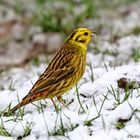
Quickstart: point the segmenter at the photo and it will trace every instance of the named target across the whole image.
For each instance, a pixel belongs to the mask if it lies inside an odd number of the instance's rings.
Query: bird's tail
[[[17,110],[21,107],[27,104],[27,102],[26,104],[24,100],[21,101],[21,102],[14,107],[9,111],[4,113],[3,116],[10,116],[14,114],[16,110]]]
[[[32,96],[25,96],[19,104],[18,104],[9,111],[4,113],[3,115],[6,116],[10,116],[14,114],[16,110],[17,110],[23,106],[24,106],[32,102],[33,102],[33,100]]]
[[[8,112],[6,112],[2,115],[6,116],[10,116],[14,114],[16,110],[17,110],[21,107],[33,102],[41,99],[45,97],[42,96],[42,93],[38,93],[30,95],[29,94],[23,98],[21,102],[14,107]]]
[[[20,101],[22,102],[18,104],[9,111],[13,114],[14,114],[16,110],[17,110],[21,107],[25,105],[24,101]]]

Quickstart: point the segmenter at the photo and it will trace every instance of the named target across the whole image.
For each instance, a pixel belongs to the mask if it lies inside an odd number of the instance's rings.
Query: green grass
[[[129,99],[130,98],[132,98],[133,90],[137,89],[135,88],[129,89],[129,88],[127,85],[125,89],[124,88],[124,93],[120,92],[120,91],[118,88],[117,90],[112,87],[114,86],[110,85],[110,88],[108,87],[107,86],[108,92],[112,94],[116,102],[115,105],[117,106],[123,103]]]
[[[115,126],[117,129],[121,129],[125,127],[125,121],[118,121],[115,125]]]
[[[139,112],[139,110],[133,108],[133,106],[128,102],[129,105],[132,111],[132,116],[136,116],[135,117],[138,121],[140,124],[140,118],[138,114],[135,112]]]
[[[132,115],[131,115],[127,118],[122,118],[124,119],[120,118],[119,118],[115,124],[115,128],[120,130],[121,129],[125,128],[127,122],[129,122],[132,118],[134,114],[137,114],[135,112],[137,111],[133,110],[133,109],[129,102],[127,103],[129,104],[131,109],[132,109]]]
[[[5,129],[7,128],[4,127],[4,121],[3,123],[2,117],[0,117],[1,121],[0,128],[0,135],[2,136],[6,136],[10,137],[11,135],[9,131]]]
[[[68,137],[67,132],[73,131],[73,130],[79,126],[79,124],[72,124],[72,123],[69,117],[64,114],[65,117],[69,120],[68,124],[64,124],[62,114],[62,112],[60,111],[56,119],[55,128],[53,131],[51,131],[49,136],[63,136]],[[60,119],[60,124],[57,124],[58,119]]]
[[[86,126],[92,126],[93,125],[93,121],[100,117],[101,116],[101,112],[104,104],[107,98],[108,94],[102,96],[104,96],[104,99],[103,99],[100,107],[99,108],[98,110],[94,97],[93,98],[93,102],[97,112],[97,116],[85,121],[84,124]]]
[[[137,62],[140,60],[140,47],[137,49],[133,49],[132,52],[132,56],[131,56],[134,61]]]
[[[115,91],[115,90],[111,84],[109,89],[109,87],[107,87],[108,91],[108,92],[112,94],[116,102],[116,106],[117,105],[121,104],[120,97],[120,92],[119,91]]]
[[[41,27],[44,33],[45,32],[49,31],[54,32],[60,32],[62,29],[61,24],[59,20],[54,14],[55,13],[49,12],[48,11],[46,15],[46,13],[42,13],[40,16],[39,24]]]
[[[38,66],[39,66],[40,62],[39,58],[37,57],[33,57],[31,61],[33,65]]]
[[[91,75],[90,76],[91,81],[94,82],[94,78],[93,67],[91,63],[89,63],[88,66],[89,66]]]
[[[24,130],[24,131],[23,135],[17,137],[19,138],[16,139],[21,139],[29,135],[30,135],[32,128],[31,130],[32,125],[32,122],[30,123],[27,122],[25,128],[22,124],[21,122],[21,124]]]
[[[15,121],[19,120],[19,116],[21,121],[22,119],[23,121],[24,111],[24,107],[19,108],[14,114],[11,112],[12,107],[11,109],[11,103],[9,103],[9,104],[3,112],[1,112],[0,116],[2,116],[5,112],[5,114],[8,118],[8,116],[13,116],[13,120]],[[18,95],[17,93],[17,98],[19,104],[20,100]]]
[[[132,32],[134,35],[139,35],[140,33],[140,26],[138,26],[134,28]]]
[[[11,81],[9,87],[7,88],[11,91],[12,91],[16,90],[13,88],[13,81]]]
[[[80,105],[80,109],[78,109],[83,111],[78,111],[82,113],[86,113],[86,112],[84,108],[80,99],[80,94],[78,89],[80,88],[76,85],[76,93],[79,105]]]
[[[91,18],[93,18],[96,12],[96,4],[94,4],[94,2],[90,0],[82,0],[82,1],[78,3],[74,1],[66,1],[60,0],[59,3],[62,3],[66,5],[67,6],[61,7],[59,7],[55,8],[54,4],[59,1],[54,0],[52,1],[48,0],[47,2],[43,0],[39,1],[40,0],[36,0],[37,2],[37,7],[35,19],[37,22],[37,23],[42,29],[45,32],[49,31],[54,32],[69,32],[70,30],[75,28],[79,26],[79,24],[85,20]],[[77,7],[83,6],[83,5],[86,7],[85,10],[80,13],[77,14],[75,11],[76,11]],[[70,16],[73,15],[72,17]]]
[[[60,32],[65,33],[69,32],[73,29],[79,26],[81,26],[89,19],[93,19],[98,16],[97,11],[98,9],[102,9],[104,6],[104,8],[109,7],[111,8],[118,7],[123,4],[129,4],[138,0],[122,0],[124,1],[119,0],[114,2],[112,1],[110,4],[110,0],[100,1],[102,0],[93,0],[95,1],[89,0],[81,0],[79,1],[71,0],[66,1],[62,0],[56,1],[58,0],[36,0],[34,1],[35,7],[35,9],[32,14],[33,19],[31,19],[32,24],[36,24],[40,26],[44,32]],[[15,4],[11,4],[2,0],[1,4],[5,5],[8,9],[9,7],[12,9],[19,15],[21,15],[25,12],[26,8],[24,4],[24,2],[22,2],[19,0],[13,0]],[[79,8],[82,8],[83,6],[85,7],[81,12],[77,12],[75,11]],[[137,27],[134,31],[135,33],[139,33],[139,27]],[[57,6],[58,4],[57,4],[58,2],[61,6]],[[65,6],[63,6],[61,5],[65,4]]]

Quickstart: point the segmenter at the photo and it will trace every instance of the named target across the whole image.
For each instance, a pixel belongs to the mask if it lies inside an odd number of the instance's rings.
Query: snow
[[[8,137],[0,136],[0,140],[15,140],[12,138]]]
[[[116,102],[113,95],[108,92],[107,87],[110,88],[111,85],[114,89],[116,93],[118,89],[117,80],[123,77],[131,80],[129,81],[138,81],[140,76],[140,63],[136,63],[127,65],[119,66],[114,69],[108,66],[108,71],[105,70],[105,68],[93,68],[94,78],[95,78],[93,83],[89,77],[90,69],[88,66],[82,80],[78,83],[79,89],[79,94],[85,95],[85,97],[81,96],[80,97],[81,102],[84,109],[83,111],[78,101],[77,96],[76,89],[74,88],[68,93],[64,95],[64,99],[66,99],[68,103],[71,99],[75,100],[67,107],[63,107],[57,100],[56,104],[62,109],[59,113],[56,112],[50,100],[48,98],[46,108],[43,108],[43,112],[39,113],[37,109],[34,105],[30,104],[25,106],[25,114],[22,120],[18,120],[14,121],[12,117],[2,117],[6,130],[10,132],[13,138],[14,139],[24,134],[24,129],[30,125],[31,131],[30,135],[24,138],[25,140],[38,138],[42,140],[43,139],[53,139],[55,140],[55,136],[50,136],[49,135],[59,131],[62,126],[67,129],[65,135],[71,139],[78,139],[89,140],[94,139],[98,140],[107,139],[126,139],[128,134],[139,134],[139,127],[137,124],[137,119],[133,113],[139,111],[140,111],[140,107],[139,104],[140,100],[139,93],[139,89],[134,89],[133,92],[134,96],[130,97],[125,101],[117,106],[113,104],[117,103]],[[0,92],[0,110],[4,110],[8,105],[10,103],[12,103],[12,107],[18,103],[18,97],[20,101],[28,92],[32,86],[33,83],[37,80],[38,76],[34,76],[33,78],[26,82],[23,81],[23,85],[19,84],[15,85],[16,89],[12,91],[6,89]],[[115,125],[120,119],[125,120],[129,120],[124,128],[125,129],[117,130],[115,127]],[[97,116],[104,99],[107,94],[107,98],[105,101],[101,110],[100,116],[92,122],[91,121],[91,126],[86,126],[85,122]],[[21,82],[20,77],[18,77],[20,72],[22,72],[20,69],[16,68],[17,78],[14,82]],[[120,99],[124,99],[123,98],[125,94],[123,89],[119,89],[120,91]],[[59,139],[67,139],[63,136],[56,136]],[[96,103],[92,102],[94,97],[95,102]],[[45,104],[45,101],[42,101],[42,104]],[[39,103],[37,102],[34,104],[39,105]],[[12,139],[12,138],[8,138],[2,137],[8,139]],[[84,81],[87,76],[86,82]],[[41,70],[38,68],[38,72]]]

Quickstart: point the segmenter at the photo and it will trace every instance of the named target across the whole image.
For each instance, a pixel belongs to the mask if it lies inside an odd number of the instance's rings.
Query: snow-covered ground
[[[118,59],[124,60],[126,58],[130,58],[129,62],[130,63],[114,67],[107,66],[100,63],[100,66],[96,65],[100,60],[102,53],[100,55],[88,53],[87,58],[87,63],[91,64],[86,66],[86,71],[82,79],[77,86],[63,96],[69,107],[65,107],[56,100],[56,104],[60,111],[56,111],[52,103],[49,99],[42,101],[36,102],[33,104],[26,105],[24,109],[24,115],[17,117],[16,115],[8,117],[1,116],[1,124],[0,129],[7,132],[12,137],[5,137],[1,136],[0,139],[5,140],[13,140],[23,138],[24,136],[23,140],[37,139],[42,140],[52,140],[59,139],[63,140],[68,139],[73,140],[77,139],[78,140],[101,140],[106,139],[111,140],[132,139],[140,139],[140,127],[139,123],[140,119],[140,88],[139,90],[140,82],[140,63],[132,61],[132,59],[126,55],[126,51],[131,57],[130,53],[133,47],[137,47],[140,41],[139,37],[124,37],[123,39],[119,40],[120,44],[118,46],[117,51],[119,51],[118,55],[111,59],[109,55],[104,56],[104,62],[110,64],[110,60],[113,62]],[[37,75],[42,73],[47,66],[44,64],[40,64],[38,67],[32,66],[28,69],[16,68],[10,70],[9,72],[3,73],[5,79],[1,81],[8,81],[7,84],[1,83],[2,88],[0,92],[0,111],[4,111],[10,103],[12,107],[18,103],[28,92],[37,79],[38,77]],[[102,50],[106,48],[106,46],[103,47]],[[129,42],[134,42],[128,44]],[[120,52],[120,47],[122,49]],[[115,44],[114,47],[115,50]]]

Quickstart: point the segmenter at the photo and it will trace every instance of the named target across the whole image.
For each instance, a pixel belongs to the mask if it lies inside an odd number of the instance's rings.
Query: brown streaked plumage
[[[56,97],[59,99],[57,100],[61,100],[62,95],[67,91],[71,89],[81,78],[84,72],[86,63],[86,55],[87,47],[91,38],[92,34],[91,30],[87,28],[78,28],[72,33],[64,45],[56,55],[50,63],[46,70],[45,71],[40,77],[29,92],[22,100],[20,103],[10,110],[12,114],[19,108],[35,101],[47,98],[53,99],[51,98]]]

